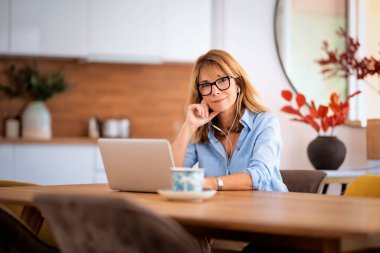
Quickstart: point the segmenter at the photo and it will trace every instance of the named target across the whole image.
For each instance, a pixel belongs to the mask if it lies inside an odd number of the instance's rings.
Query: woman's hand
[[[209,122],[216,116],[220,113],[218,112],[213,112],[209,113],[209,108],[207,104],[204,100],[199,104],[192,104],[188,106],[185,123],[192,127],[196,129],[201,126]]]
[[[185,123],[182,125],[177,136],[175,140],[172,144],[172,149],[175,165],[178,167],[182,167],[184,164],[185,156],[188,144],[197,129],[201,126],[211,121],[219,112],[213,112],[209,113],[209,108],[206,102],[203,101],[199,104],[193,104],[189,105],[187,110]]]
[[[214,177],[206,177],[204,178],[203,189],[208,190],[216,190],[218,188],[216,178]]]

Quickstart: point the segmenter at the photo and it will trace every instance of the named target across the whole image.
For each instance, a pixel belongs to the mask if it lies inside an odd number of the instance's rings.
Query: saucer
[[[201,192],[193,192],[179,191],[175,191],[168,189],[164,190],[158,190],[158,193],[164,197],[170,200],[185,201],[197,201],[210,198],[214,196],[217,192],[214,190],[204,190]]]

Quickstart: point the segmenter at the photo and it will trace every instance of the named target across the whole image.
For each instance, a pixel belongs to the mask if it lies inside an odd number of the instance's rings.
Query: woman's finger
[[[198,104],[193,104],[189,106],[191,111],[192,111],[193,115],[197,117],[202,117],[202,107]]]
[[[205,103],[203,99],[200,104],[199,103],[201,110],[201,117],[204,118],[205,118],[205,114],[204,105]]]
[[[208,118],[209,116],[209,107],[207,103],[206,102],[202,105],[204,105],[205,114],[205,118]]]
[[[208,111],[209,109],[208,105],[206,101],[202,100],[201,105],[203,106],[204,116],[203,118],[207,118],[209,115]]]

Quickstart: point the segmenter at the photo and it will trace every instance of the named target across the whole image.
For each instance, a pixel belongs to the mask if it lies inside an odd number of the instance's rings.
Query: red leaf
[[[306,122],[312,126],[318,133],[320,129],[320,128],[318,124],[314,121],[314,118],[309,115],[306,116],[302,118],[306,121],[304,122]]]
[[[321,122],[321,125],[324,132],[328,132],[327,131],[330,126],[329,125],[329,123],[327,118],[323,118]]]
[[[291,106],[288,105],[283,107],[282,106],[281,111],[291,114],[299,115],[300,114],[298,110],[295,109]]]
[[[328,107],[320,105],[318,109],[318,113],[320,117],[326,117],[326,116],[328,112]]]
[[[305,105],[306,101],[305,96],[303,94],[299,93],[298,92],[296,99],[296,100],[298,107],[303,107],[301,106]]]
[[[284,99],[288,101],[291,101],[293,96],[291,91],[287,90],[283,90],[281,94]]]
[[[330,101],[333,103],[338,104],[339,100],[340,97],[337,93],[333,92],[330,97]]]
[[[336,126],[341,125],[345,123],[345,117],[346,115],[339,117],[337,121]]]
[[[334,113],[335,114],[339,114],[339,113],[341,109],[341,107],[339,105],[332,102],[329,104],[330,110],[331,108]]]
[[[319,116],[318,112],[315,108],[311,107],[309,109],[310,115],[314,118],[319,118]]]
[[[342,115],[346,116],[347,115],[349,110],[349,106],[347,105],[348,106],[344,106],[342,109]]]

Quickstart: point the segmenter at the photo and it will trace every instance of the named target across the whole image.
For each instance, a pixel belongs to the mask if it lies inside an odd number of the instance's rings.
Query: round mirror
[[[345,45],[344,41],[337,36],[336,33],[340,27],[346,28],[346,0],[321,0],[316,4],[310,4],[309,1],[301,0],[279,0],[277,2],[275,22],[275,33],[278,53],[282,64],[283,69],[290,83],[296,92],[304,94],[308,101],[314,100],[316,104],[327,104],[330,98],[330,94],[334,91],[341,95],[342,99],[345,99],[347,95],[347,79],[344,78],[334,77],[328,79],[322,75],[320,66],[316,61],[321,58],[325,57],[325,53],[321,50],[323,41],[328,40],[330,47],[344,50]]]
[[[347,95],[356,90],[364,91],[360,95],[350,101],[351,107],[349,115],[351,122],[356,121],[357,126],[365,126],[367,118],[380,118],[380,86],[378,76],[373,76],[364,82],[349,78],[336,77],[328,78],[321,73],[322,68],[316,61],[326,57],[326,53],[322,49],[323,41],[328,41],[330,49],[337,49],[339,53],[345,51],[345,40],[336,33],[340,28],[347,30],[353,37],[358,39],[361,45],[359,51],[359,58],[374,56],[377,60],[379,56],[379,50],[380,32],[376,32],[380,21],[380,16],[376,10],[380,10],[380,1],[376,0],[351,1],[347,0],[320,0],[316,5],[304,0],[277,0],[274,25],[276,44],[283,70],[289,82],[296,92],[304,94],[308,101],[314,100],[316,104],[327,104],[330,94],[334,91],[338,93],[342,99],[346,99]],[[368,81],[378,87],[378,91],[369,86]]]

